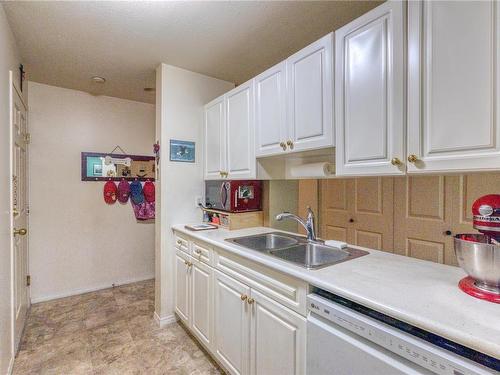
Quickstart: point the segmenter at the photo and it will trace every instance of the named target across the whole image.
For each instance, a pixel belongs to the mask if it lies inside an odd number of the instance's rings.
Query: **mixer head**
[[[489,194],[491,195],[486,195],[479,198],[472,204],[473,223],[473,227],[483,234],[490,236],[499,241],[500,239],[500,195],[496,194]]]

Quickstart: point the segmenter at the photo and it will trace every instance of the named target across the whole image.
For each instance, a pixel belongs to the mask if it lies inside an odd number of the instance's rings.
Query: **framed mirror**
[[[155,156],[149,156],[134,155],[120,154],[98,153],[92,152],[81,152],[81,181],[107,181],[109,180],[118,181],[122,179],[143,181],[155,179]]]

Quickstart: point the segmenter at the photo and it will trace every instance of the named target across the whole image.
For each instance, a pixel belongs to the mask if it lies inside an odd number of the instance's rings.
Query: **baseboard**
[[[160,318],[156,311],[154,313],[154,318],[157,324],[162,328],[177,321],[177,316],[174,314],[164,317]]]
[[[9,365],[7,369],[7,375],[11,375],[13,371],[13,368],[14,364],[15,356],[12,356],[10,360]]]
[[[67,297],[73,296],[105,289],[111,288],[113,285],[108,283],[85,288],[77,289],[62,293],[39,297],[31,298],[31,303],[34,304]],[[134,278],[123,280],[113,283],[116,286],[124,285],[147,280],[154,279],[155,275],[150,275],[137,278]]]

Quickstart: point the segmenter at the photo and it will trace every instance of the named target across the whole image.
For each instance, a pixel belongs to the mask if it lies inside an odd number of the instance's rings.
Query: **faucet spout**
[[[307,235],[307,241],[316,241],[315,229],[314,218],[314,214],[309,205],[307,208],[308,212],[305,220],[298,216],[289,212],[283,212],[277,215],[276,216],[276,220],[280,221],[285,219],[289,219],[297,221],[300,224],[305,228]]]

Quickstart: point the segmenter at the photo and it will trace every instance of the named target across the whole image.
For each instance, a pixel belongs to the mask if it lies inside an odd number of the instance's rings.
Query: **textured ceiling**
[[[154,102],[154,93],[144,93],[144,87],[154,85],[154,68],[162,62],[239,84],[261,72],[329,32],[338,28],[377,5],[379,2],[345,1],[286,1],[282,2],[252,1],[220,2],[216,1],[154,2],[58,2],[48,1],[38,2],[8,1],[2,3],[13,31],[30,80],[57,86],[145,102]],[[102,76],[108,80],[104,85],[93,84],[89,78],[95,75]]]

